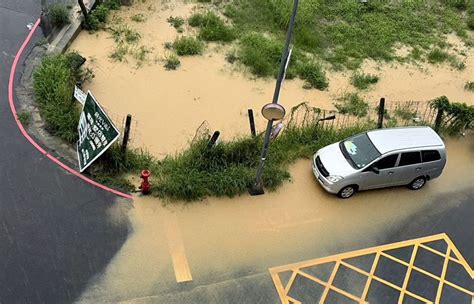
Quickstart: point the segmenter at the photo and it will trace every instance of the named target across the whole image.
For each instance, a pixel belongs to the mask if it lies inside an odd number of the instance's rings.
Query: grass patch
[[[203,53],[204,49],[204,43],[195,38],[191,37],[178,37],[173,43],[173,47],[177,54],[181,56],[194,55],[199,55]]]
[[[25,126],[28,126],[30,122],[31,116],[31,114],[29,112],[25,111],[21,111],[17,113],[17,117],[21,124]]]
[[[433,64],[438,63],[442,63],[448,60],[450,56],[446,51],[444,51],[439,48],[436,48],[434,49],[428,53],[427,58],[429,62]]]
[[[126,61],[126,57],[129,51],[129,47],[127,45],[123,44],[119,44],[115,46],[113,52],[108,56],[114,61],[122,62]]]
[[[329,84],[325,73],[322,67],[319,63],[313,62],[309,62],[311,63],[301,64],[298,70],[298,74],[300,78],[306,80],[305,88],[312,89],[310,88],[315,88],[320,90],[324,90],[328,88]]]
[[[357,117],[363,117],[367,115],[369,108],[369,104],[361,97],[356,93],[347,93],[338,99],[338,102],[334,104],[337,110],[342,114],[348,114],[353,115]]]
[[[138,14],[136,14],[130,17],[131,20],[138,23],[144,22],[146,19],[144,15],[140,13]]]
[[[177,30],[181,32],[182,32],[182,26],[184,25],[185,21],[182,17],[177,17],[169,16],[171,17],[167,18],[167,22],[171,25]]]
[[[309,53],[313,56],[328,62],[336,69],[358,69],[365,58],[384,61],[399,60],[395,53],[397,45],[403,45],[415,49],[423,55],[427,54],[433,45],[446,41],[445,34],[453,32],[466,41],[468,26],[466,20],[466,12],[460,10],[448,1],[441,0],[425,1],[369,1],[365,5],[355,0],[326,1],[316,0],[307,0],[300,3],[294,34],[294,44],[295,50]],[[279,42],[283,42],[291,11],[291,1],[279,0],[240,0],[229,2],[222,11],[231,20],[236,30],[244,36],[251,32],[257,32],[266,33]]]
[[[470,91],[474,92],[474,83],[473,81],[469,81],[465,83],[464,89]]]
[[[228,42],[232,41],[236,38],[236,34],[235,30],[231,27],[226,25],[224,21],[218,16],[213,12],[210,11],[205,13],[196,13],[191,16],[188,21],[189,25],[200,28],[199,36],[202,40],[209,41],[215,41]]]
[[[416,117],[416,111],[414,111],[407,107],[406,108],[402,107],[397,107],[394,111],[394,115],[404,120],[409,121]]]
[[[77,139],[77,126],[79,119],[80,111],[72,96],[75,83],[80,80],[84,73],[82,69],[78,67],[79,58],[80,56],[76,53],[63,54],[45,57],[42,61],[41,65],[37,67],[34,73],[34,90],[36,99],[41,115],[45,122],[47,130],[54,135],[57,136],[70,143],[74,143]]]
[[[374,85],[375,84],[379,81],[379,77],[376,75],[360,73],[357,72],[352,75],[351,80],[351,84],[355,87],[362,90],[368,89],[370,85]]]
[[[166,70],[174,70],[178,69],[181,64],[181,63],[178,56],[174,54],[173,54],[166,56],[164,66]]]
[[[112,36],[115,42],[119,44],[122,43],[126,43],[133,44],[138,42],[141,38],[141,36],[138,32],[124,24],[121,24],[117,26],[112,28],[111,27]]]
[[[51,4],[48,9],[49,15],[51,22],[52,25],[56,27],[62,27],[62,26],[70,23],[69,12],[69,10],[65,5],[61,4]]]

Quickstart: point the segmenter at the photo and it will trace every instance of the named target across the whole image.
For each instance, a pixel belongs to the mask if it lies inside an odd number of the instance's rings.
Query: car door
[[[421,155],[420,151],[412,151],[410,152],[405,152],[401,153],[400,158],[398,165],[395,169],[394,177],[393,181],[393,185],[406,185],[413,181],[417,177],[423,174],[423,165],[421,161]]]
[[[395,173],[394,169],[398,159],[399,153],[386,156],[381,159],[377,161],[361,172],[361,181],[360,185],[361,190],[366,189],[372,189],[385,187],[391,184]],[[379,174],[375,173],[373,168],[377,168],[379,170]]]

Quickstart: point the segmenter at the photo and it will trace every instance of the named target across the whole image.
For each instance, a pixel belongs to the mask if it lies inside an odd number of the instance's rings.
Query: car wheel
[[[421,176],[416,178],[407,186],[412,190],[418,190],[422,188],[426,183],[426,178],[423,176]]]
[[[345,199],[349,198],[354,195],[357,190],[355,186],[351,185],[343,188],[338,192],[338,196],[343,199]]]

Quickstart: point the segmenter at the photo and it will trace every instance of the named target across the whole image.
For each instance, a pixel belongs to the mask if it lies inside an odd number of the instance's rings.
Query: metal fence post
[[[252,137],[255,137],[256,135],[256,131],[254,117],[253,111],[252,109],[248,109],[248,113],[250,128]]]
[[[439,132],[441,125],[443,117],[443,109],[439,108],[441,109],[438,109],[437,115],[435,121],[435,131],[438,132]]]
[[[123,138],[122,147],[121,146],[122,153],[125,153],[127,148],[128,143],[130,134],[130,130],[132,118],[131,114],[128,114],[126,118],[124,134]]]
[[[383,127],[383,122],[385,110],[385,98],[381,98],[379,103],[378,112],[378,123],[377,125],[378,129],[384,128]]]

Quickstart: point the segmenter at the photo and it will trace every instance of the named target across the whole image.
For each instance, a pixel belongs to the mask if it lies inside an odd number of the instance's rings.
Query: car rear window
[[[417,152],[410,152],[402,153],[399,164],[399,166],[404,166],[421,163],[421,155],[419,151]]]
[[[423,162],[427,162],[436,161],[441,159],[440,153],[436,150],[427,150],[421,152],[422,154],[422,160]]]

